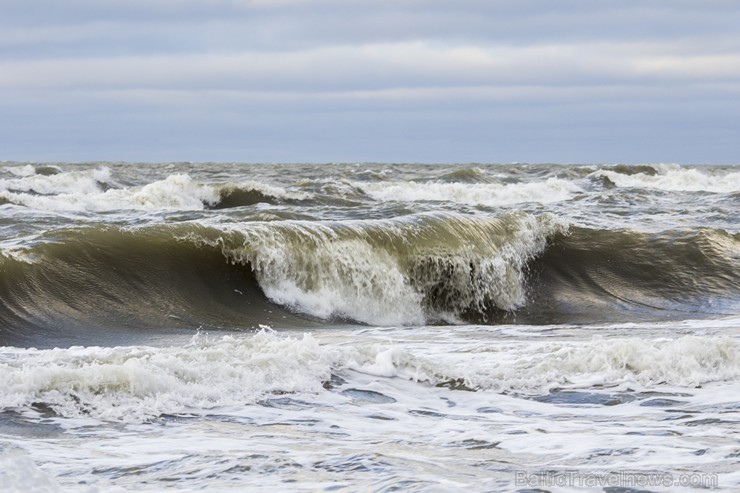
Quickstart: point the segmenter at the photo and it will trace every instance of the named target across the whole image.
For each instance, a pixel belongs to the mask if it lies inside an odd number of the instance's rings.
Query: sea
[[[0,161],[0,489],[4,492],[244,491],[597,492],[740,491],[740,166],[653,164],[451,164],[33,163]]]

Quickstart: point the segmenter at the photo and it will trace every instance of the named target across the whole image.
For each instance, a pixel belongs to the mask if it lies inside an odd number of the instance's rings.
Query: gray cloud
[[[37,89],[60,90],[83,88],[90,90],[127,89],[221,89],[238,90],[341,91],[398,88],[461,87],[487,85],[533,84],[572,85],[631,83],[737,82],[740,78],[740,53],[684,55],[672,45],[640,44],[540,45],[524,47],[489,46],[448,46],[413,42],[333,47],[285,52],[252,52],[44,59],[0,62],[0,88],[8,91]]]
[[[732,1],[481,1],[137,0],[100,2],[89,0],[62,2],[5,0],[0,25],[0,143],[0,159],[136,159],[312,161],[336,160],[489,161],[736,161],[740,146],[729,136],[740,120],[740,53],[740,5]]]

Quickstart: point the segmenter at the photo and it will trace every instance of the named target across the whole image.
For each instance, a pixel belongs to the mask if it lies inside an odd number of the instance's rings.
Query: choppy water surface
[[[56,164],[0,163],[0,482],[11,491],[281,490],[374,491],[687,491],[708,488],[730,492],[740,488],[740,173],[738,167],[505,165],[443,165]]]

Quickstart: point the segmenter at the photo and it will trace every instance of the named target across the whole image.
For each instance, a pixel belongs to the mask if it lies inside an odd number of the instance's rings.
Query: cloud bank
[[[92,1],[5,0],[0,29],[0,159],[69,161],[92,160],[288,161],[293,162],[361,161],[470,162],[630,162],[738,163],[740,152],[736,129],[740,127],[740,4],[732,1],[465,1],[158,0]]]

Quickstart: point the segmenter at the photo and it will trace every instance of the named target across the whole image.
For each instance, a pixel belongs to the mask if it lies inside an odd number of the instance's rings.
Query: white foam
[[[244,237],[243,244],[223,246],[223,251],[231,261],[251,265],[263,291],[272,301],[320,318],[341,317],[376,325],[419,324],[430,318],[440,317],[453,322],[457,313],[469,309],[482,309],[490,302],[503,309],[513,309],[525,303],[523,268],[529,260],[544,249],[548,235],[564,231],[565,226],[551,216],[514,215],[501,218],[482,219],[450,214],[421,215],[392,221],[361,221],[330,223],[283,221],[279,223],[248,223],[233,229]],[[437,296],[426,301],[425,296]]]
[[[28,165],[8,166],[3,166],[2,170],[16,176],[22,177],[31,176],[36,174],[36,170],[33,165],[27,164]]]
[[[421,296],[408,282],[396,260],[385,250],[372,248],[368,243],[358,239],[332,241],[331,232],[316,227],[307,232],[318,248],[305,248],[311,243],[296,243],[281,240],[279,233],[275,236],[262,236],[252,240],[260,242],[250,260],[264,293],[273,301],[320,318],[345,317],[362,322],[384,325],[422,323],[425,318],[420,304]]]
[[[740,340],[722,336],[686,336],[671,338],[594,337],[586,340],[504,340],[481,333],[456,337],[445,331],[414,329],[412,340],[399,331],[395,340],[388,331],[338,334],[327,331],[318,336],[285,336],[266,329],[251,335],[227,336],[219,339],[200,336],[184,347],[156,348],[150,347],[80,348],[44,350],[4,348],[0,351],[0,409],[25,409],[42,402],[64,417],[89,417],[105,420],[140,422],[163,414],[198,413],[255,402],[267,394],[289,392],[314,394],[323,392],[322,385],[334,371],[353,371],[377,377],[393,377],[434,385],[455,380],[472,388],[496,392],[545,393],[553,389],[586,389],[596,387],[626,390],[689,389],[715,382],[735,382],[740,376]]]
[[[740,378],[740,343],[736,338],[684,336],[673,339],[667,338],[649,339],[625,337],[615,338],[596,337],[584,341],[550,342],[530,341],[508,342],[496,341],[490,344],[461,339],[457,341],[446,339],[440,345],[428,344],[421,350],[377,343],[358,348],[357,359],[349,365],[353,369],[373,375],[399,377],[436,384],[447,381],[462,381],[469,387],[500,392],[546,392],[555,388],[575,389],[599,386],[639,389],[655,388],[662,385],[693,388],[711,382],[730,382]]]
[[[0,453],[0,483],[3,493],[55,493],[63,491],[52,477],[40,469],[34,462],[29,455],[19,448],[15,447],[11,447]]]
[[[678,474],[694,471],[715,472],[702,478],[731,492],[738,478],[733,462],[738,440],[731,413],[737,411],[739,341],[736,336],[673,336],[677,327],[647,325],[572,329],[561,327],[426,327],[352,330],[327,327],[310,336],[265,331],[216,339],[199,337],[185,347],[68,348],[44,351],[0,348],[0,409],[21,411],[14,419],[28,425],[20,432],[4,432],[2,441],[28,450],[26,457],[0,455],[0,480],[5,466],[18,485],[16,491],[38,491],[37,485],[60,483],[60,489],[141,490],[231,490],[255,483],[257,491],[276,491],[288,484],[300,491],[314,491],[345,483],[356,489],[376,489],[380,485],[401,489],[514,490],[514,473],[529,471],[577,472],[611,474],[615,471]],[[531,399],[528,393],[543,394],[553,387],[580,390],[571,395],[625,397],[611,405]],[[457,378],[481,390],[469,392],[434,386]],[[38,416],[32,403],[48,403],[61,417]],[[617,335],[599,338],[588,335],[600,329]],[[185,413],[151,421],[159,413]],[[330,391],[320,384],[334,374]],[[650,404],[656,398],[669,404]]]
[[[93,194],[101,192],[100,184],[111,181],[111,174],[109,169],[105,167],[90,170],[61,173],[49,175],[35,174],[35,169],[31,166],[29,170],[24,167],[22,171],[14,173],[21,178],[0,179],[0,190],[16,192],[30,192],[43,195],[75,194]]]
[[[702,191],[718,193],[731,193],[740,191],[740,172],[710,174],[700,169],[694,168],[686,168],[675,165],[660,164],[651,166],[659,173],[652,175],[641,173],[628,175],[609,170],[600,170],[594,173],[593,176],[606,177],[618,187],[623,188],[631,188],[654,189],[675,192],[697,192]]]
[[[205,204],[214,204],[220,199],[217,190],[213,187],[197,183],[188,174],[173,174],[164,179],[148,184],[137,190],[126,189],[120,190],[108,190],[94,206],[100,207],[101,202],[106,210],[114,204],[114,209],[174,210],[194,210],[203,209]]]
[[[8,201],[36,209],[50,211],[72,211],[83,212],[88,211],[99,212],[121,210],[144,210],[148,211],[167,210],[196,210],[204,208],[204,203],[216,203],[219,198],[217,191],[211,187],[198,184],[185,174],[170,175],[166,179],[153,182],[140,188],[126,189],[110,189],[103,192],[99,185],[100,178],[109,178],[108,171],[101,171],[102,175],[90,174],[81,179],[76,178],[74,172],[40,177],[45,179],[61,177],[56,181],[38,180],[33,184],[27,183],[29,190],[38,193],[47,193],[51,195],[39,195],[4,191],[0,193]]]
[[[352,184],[374,199],[380,201],[444,201],[471,205],[500,206],[505,206],[528,202],[549,203],[567,200],[580,191],[580,187],[572,181],[554,178],[550,178],[541,182],[534,182],[503,184],[427,182],[420,183],[414,182],[357,182]]]
[[[299,338],[283,338],[269,331],[261,331],[254,336],[242,337],[225,337],[219,340],[197,337],[187,346],[170,348],[132,347],[101,348],[96,347],[43,350],[4,348],[0,354],[0,379],[4,383],[0,392],[0,408],[7,409],[27,408],[35,402],[45,403],[62,415],[68,417],[88,416],[99,419],[138,422],[167,413],[183,413],[255,401],[270,392],[315,392],[321,390],[321,383],[329,378],[332,362],[329,356],[309,334]]]

